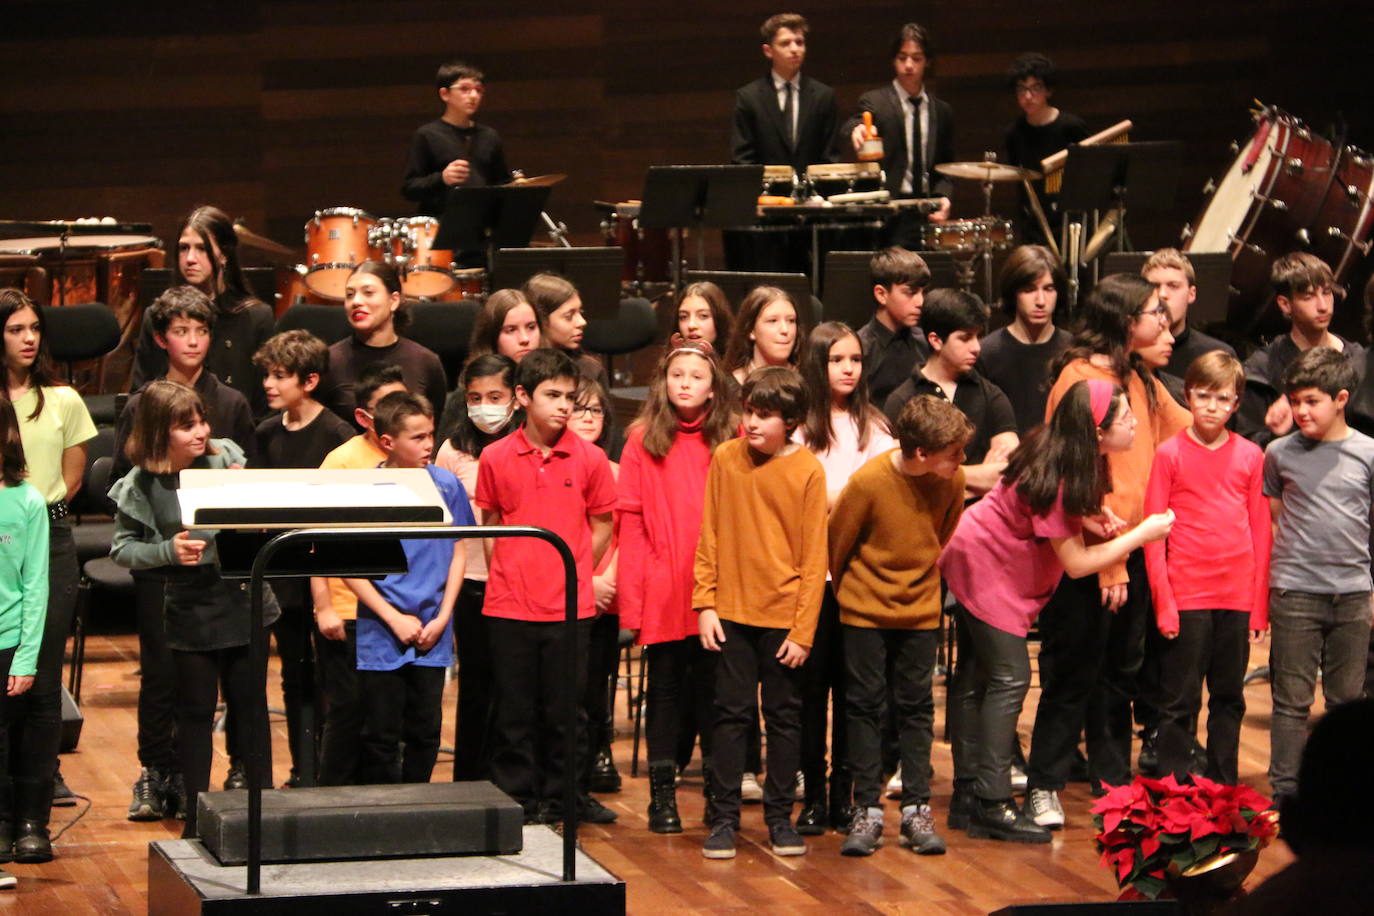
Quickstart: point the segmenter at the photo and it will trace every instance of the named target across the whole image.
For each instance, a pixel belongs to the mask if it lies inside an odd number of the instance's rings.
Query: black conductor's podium
[[[199,817],[222,832],[209,845],[201,838],[151,842],[149,854],[148,912],[154,916],[189,914],[259,914],[348,916],[384,912],[451,914],[528,912],[625,913],[625,884],[577,847],[576,759],[566,758],[563,836],[543,825],[517,827],[508,820],[519,806],[487,782],[357,787],[355,811],[342,811],[338,788],[260,789],[269,736],[258,732],[246,716],[248,790],[206,794],[197,799]],[[526,537],[547,541],[562,558],[566,601],[563,652],[570,671],[576,663],[577,572],[568,545],[550,530],[526,526],[456,526],[427,470],[382,468],[365,470],[188,470],[181,473],[182,523],[190,530],[216,534],[224,576],[249,578],[251,653],[256,683],[266,686],[267,636],[263,626],[263,590],[267,579],[306,576],[370,577],[405,572],[403,540]],[[377,834],[396,830],[398,803],[423,813],[427,801],[442,829],[469,830],[460,837],[425,836],[379,844]],[[575,691],[565,691],[560,715],[575,729],[577,715]],[[293,798],[264,806],[264,797],[289,792]],[[345,822],[356,839],[333,834]],[[264,833],[272,863],[264,867]],[[318,793],[319,805],[308,803],[306,793]],[[453,812],[465,804],[487,810]],[[303,837],[321,837],[313,847]]]

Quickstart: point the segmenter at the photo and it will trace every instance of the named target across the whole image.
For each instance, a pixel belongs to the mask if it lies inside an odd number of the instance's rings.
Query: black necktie
[[[910,159],[913,193],[923,193],[926,185],[926,177],[923,162],[923,135],[921,125],[921,114],[922,96],[909,97],[913,108],[912,127],[910,141]]]
[[[794,111],[794,86],[789,80],[785,85],[786,95],[782,111],[785,127],[784,133],[789,146],[795,146]]]

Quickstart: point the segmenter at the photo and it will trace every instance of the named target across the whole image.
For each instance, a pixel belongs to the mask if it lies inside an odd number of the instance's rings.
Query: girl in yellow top
[[[58,384],[48,364],[43,312],[19,289],[0,290],[0,324],[3,328],[7,394],[18,416],[23,447],[31,473],[28,480],[46,503],[49,522],[49,589],[43,641],[40,647],[34,686],[16,707],[9,768],[15,791],[7,796],[0,781],[0,824],[17,815],[13,854],[16,861],[28,863],[49,861],[53,857],[47,829],[61,735],[61,674],[64,646],[75,608],[78,573],[76,550],[67,516],[67,504],[81,486],[86,460],[86,444],[97,432],[81,397],[72,387]],[[10,848],[0,833],[0,855]]]

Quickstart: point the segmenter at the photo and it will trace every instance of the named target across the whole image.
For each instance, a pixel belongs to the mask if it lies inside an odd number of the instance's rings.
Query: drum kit
[[[1359,258],[1369,253],[1371,229],[1374,223],[1374,158],[1370,153],[1318,135],[1292,115],[1269,105],[1254,111],[1255,130],[1244,145],[1233,144],[1234,159],[1219,183],[1210,181],[1204,189],[1207,196],[1196,223],[1183,229],[1183,250],[1201,252],[1229,252],[1233,261],[1231,322],[1252,331],[1265,313],[1259,306],[1269,301],[1269,270],[1274,259],[1297,250],[1307,250],[1329,264],[1339,285]]]
[[[1025,182],[1040,178],[1040,173],[1030,170],[996,162],[989,153],[984,161],[953,162],[936,165],[934,170],[957,179],[979,181],[984,195],[984,214],[979,217],[928,223],[922,230],[923,241],[928,249],[948,252],[953,256],[960,288],[972,292],[976,274],[975,263],[981,261],[984,266],[983,296],[990,301],[993,295],[991,260],[994,252],[1005,250],[1014,245],[1012,222],[992,214],[992,191],[997,183],[1018,181]]]

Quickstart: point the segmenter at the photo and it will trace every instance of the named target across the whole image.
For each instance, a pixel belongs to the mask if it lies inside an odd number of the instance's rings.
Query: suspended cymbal
[[[518,178],[510,182],[507,186],[542,187],[555,185],[561,182],[567,178],[567,174],[557,173],[552,173],[544,175]]]
[[[297,259],[295,254],[290,248],[275,241],[252,231],[242,224],[236,223],[234,228],[239,240],[240,245],[253,250],[271,260],[279,260],[284,264],[294,264]]]
[[[991,162],[951,162],[935,165],[935,171],[952,177],[987,182],[1034,180],[1042,177],[1041,173],[1001,163]]]

